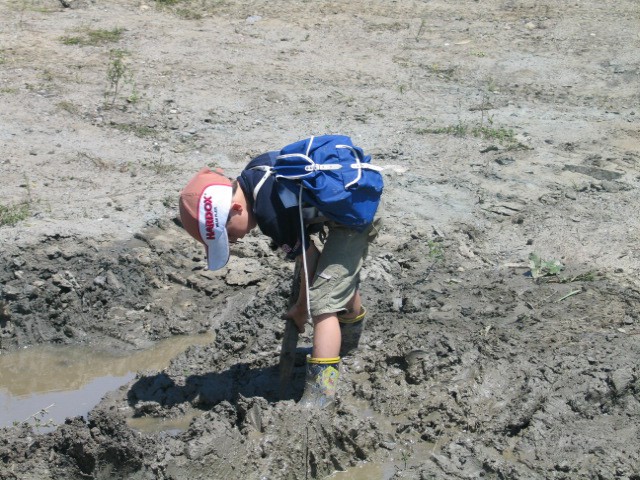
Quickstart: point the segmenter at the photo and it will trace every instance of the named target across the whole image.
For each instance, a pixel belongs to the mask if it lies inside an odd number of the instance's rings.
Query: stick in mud
[[[280,377],[280,399],[286,398],[292,376],[295,359],[296,349],[299,335],[297,329],[293,320],[287,319],[285,325],[279,361]],[[291,307],[296,301],[298,296],[300,285],[299,277],[301,272],[301,266],[298,260],[295,266],[290,297],[289,298],[288,307]]]
[[[279,363],[280,367],[280,398],[283,399],[286,397],[292,375],[298,338],[298,332],[294,322],[291,320],[286,320],[285,328],[283,337]]]

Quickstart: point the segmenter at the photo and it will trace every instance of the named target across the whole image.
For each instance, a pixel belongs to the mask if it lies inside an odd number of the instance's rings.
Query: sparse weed
[[[187,20],[199,20],[203,18],[202,7],[204,5],[204,1],[201,6],[199,3],[194,9],[190,4],[189,0],[156,0],[156,5],[161,9],[169,11],[173,13],[180,18]]]
[[[572,277],[563,278],[558,280],[558,283],[569,283],[577,281],[595,281],[598,276],[597,272],[593,271],[588,271],[588,272],[581,274],[576,275]]]
[[[154,0],[159,9],[165,9],[170,11],[177,15],[177,16],[187,20],[200,20],[207,14],[218,10],[229,3],[225,0],[202,0],[198,2],[190,0]]]
[[[102,45],[110,43],[114,43],[120,41],[123,33],[126,29],[117,27],[110,30],[104,29],[85,29],[79,30],[77,35],[60,37],[61,42],[65,45],[94,46]]]
[[[459,124],[442,127],[429,127],[417,129],[415,133],[422,134],[426,134],[430,133],[435,134],[448,134],[461,137],[467,135],[469,128],[465,123],[461,122]]]
[[[157,133],[155,129],[151,127],[142,125],[132,124],[123,123],[123,124],[114,123],[110,123],[110,126],[116,129],[127,133],[131,133],[140,138],[144,138],[156,136]]]
[[[429,258],[433,259],[435,261],[444,261],[444,248],[441,242],[434,240],[427,240],[427,246],[429,250],[428,254]]]
[[[402,459],[404,463],[404,470],[406,470],[409,457],[409,455],[407,451],[405,450],[403,450],[401,454]]]
[[[127,103],[133,104],[137,104],[140,100],[141,96],[139,92],[135,83],[133,83],[132,86],[131,94],[126,99]]]
[[[549,276],[556,276],[563,270],[564,266],[559,260],[551,259],[553,260],[544,260],[534,252],[529,255],[529,265],[532,278],[536,279]]]
[[[20,202],[7,205],[0,204],[0,226],[12,226],[29,217],[31,213],[29,202]]]
[[[167,175],[177,170],[177,168],[174,164],[170,163],[166,163],[161,159],[155,159],[148,163],[142,164],[151,170],[158,175]]]
[[[201,20],[203,17],[202,13],[199,12],[188,8],[177,8],[175,11],[176,15],[180,17],[181,18],[188,20]]]
[[[86,152],[78,152],[78,158],[82,160],[91,162],[92,164],[100,170],[107,170],[111,168],[111,164],[100,157],[94,155]]]
[[[61,101],[56,104],[56,107],[59,109],[75,115],[79,112],[79,110],[77,106],[71,102],[67,101]]]
[[[56,405],[52,404],[31,415],[21,422],[17,421],[13,421],[13,426],[16,427],[20,425],[30,425],[31,420],[33,422],[32,426],[38,431],[42,428],[54,428],[59,425],[51,418],[45,421],[44,420],[47,415],[49,415],[49,410]]]
[[[562,277],[559,274],[564,270],[565,266],[558,260],[554,259],[548,260],[544,260],[535,253],[530,253],[529,258],[530,276],[538,282],[543,280],[548,283],[560,283],[564,284],[581,281],[595,281],[600,275],[595,271],[589,271],[577,275]]]
[[[487,82],[487,90],[491,93],[495,93],[499,90],[497,85],[494,79],[490,77]]]
[[[10,2],[6,2],[4,3],[14,10],[20,13],[20,23],[22,26],[23,18],[25,12],[50,13],[55,12],[55,8],[51,6],[46,6],[42,5],[42,2],[35,0],[15,0]]]
[[[456,71],[456,66],[445,66],[434,63],[426,67],[428,72],[437,76],[441,78],[449,79],[453,77],[453,76]]]
[[[129,173],[131,177],[136,177],[138,174],[138,166],[132,162],[130,161],[126,161],[128,162],[123,163],[119,166],[118,171],[121,173]]]
[[[110,50],[109,57],[110,62],[107,69],[108,90],[104,93],[105,99],[110,99],[110,105],[113,106],[121,90],[125,83],[133,83],[133,74],[130,69],[130,68],[124,61],[127,52],[119,49]]]
[[[177,203],[177,198],[173,195],[168,195],[164,197],[162,201],[162,205],[166,208],[170,209],[175,207]]]
[[[464,122],[459,122],[458,124],[441,127],[429,127],[416,129],[416,133],[421,134],[447,134],[462,137],[470,136],[497,141],[506,146],[508,150],[521,149],[527,149],[529,148],[517,140],[515,136],[515,132],[511,129],[500,127],[493,127],[493,118],[487,118],[488,126],[481,123],[470,125]]]

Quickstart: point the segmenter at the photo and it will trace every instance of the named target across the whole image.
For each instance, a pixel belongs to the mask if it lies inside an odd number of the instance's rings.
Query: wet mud
[[[174,354],[167,368],[138,368],[126,385],[109,391],[89,413],[73,415],[46,433],[29,421],[0,430],[0,479],[307,479],[312,478],[449,479],[640,479],[640,357],[639,208],[640,167],[638,73],[637,2],[425,2],[274,3],[184,2],[174,5],[119,2],[104,6],[78,0],[68,7],[43,2],[22,10],[2,5],[7,48],[0,50],[1,114],[11,113],[12,124],[0,125],[4,205],[30,198],[30,217],[0,228],[0,355],[35,345],[96,349],[121,354],[145,351],[165,338],[209,333],[213,340]],[[362,271],[362,297],[368,313],[360,349],[342,361],[335,411],[317,413],[297,406],[303,386],[305,348],[312,343],[309,329],[300,337],[290,382],[282,389],[279,368],[285,313],[295,270],[256,232],[232,247],[230,264],[220,272],[206,271],[202,249],[180,229],[175,199],[182,184],[203,164],[222,167],[233,177],[253,155],[313,133],[348,133],[372,154],[374,163],[397,166],[384,174],[383,228]],[[111,107],[104,106],[104,79],[110,47],[123,47],[141,99],[135,100],[129,83]],[[125,28],[117,45],[61,45],[59,38],[77,32],[78,24]],[[323,76],[308,73],[310,65],[324,65]]]
[[[175,336],[155,343],[148,349],[114,353],[100,350],[97,343],[91,346],[80,345],[55,346],[48,344],[42,344],[7,352],[0,356],[0,426],[6,427],[18,422],[32,423],[40,433],[64,422],[65,418],[80,415],[86,416],[99,402],[106,393],[126,384],[135,377],[135,372],[143,370],[157,370],[165,368],[171,359],[190,346],[211,342],[214,336],[210,334]]]

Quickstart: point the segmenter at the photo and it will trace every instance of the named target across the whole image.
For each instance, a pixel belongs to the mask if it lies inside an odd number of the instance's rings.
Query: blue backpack
[[[336,135],[325,135],[302,140],[286,146],[280,152],[276,159],[273,167],[255,167],[266,171],[263,181],[270,175],[274,175],[278,184],[284,186],[286,190],[280,189],[283,202],[290,205],[293,194],[297,197],[294,204],[301,205],[310,205],[317,208],[321,215],[340,224],[362,231],[373,221],[383,189],[382,168],[370,164],[370,156],[365,156],[362,149],[354,145],[349,137]]]

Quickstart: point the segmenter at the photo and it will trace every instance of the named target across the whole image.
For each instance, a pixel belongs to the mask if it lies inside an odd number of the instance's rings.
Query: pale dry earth
[[[85,344],[118,352],[142,349],[167,336],[215,331],[214,343],[190,348],[162,372],[141,371],[133,382],[108,395],[87,418],[75,418],[44,435],[25,425],[1,431],[0,478],[267,479],[324,478],[339,470],[356,479],[363,465],[380,465],[379,478],[640,479],[640,316],[638,189],[640,185],[640,7],[637,1],[526,1],[180,2],[72,2],[67,7],[51,0],[0,2],[0,206],[27,212],[17,224],[0,226],[0,352],[38,344]],[[346,133],[373,156],[374,163],[400,167],[385,174],[384,230],[370,252],[361,288],[369,313],[361,350],[344,362],[336,412],[313,415],[294,405],[302,390],[302,360],[284,399],[278,393],[278,357],[292,269],[257,232],[234,247],[227,270],[206,272],[201,250],[176,223],[177,192],[202,165],[218,166],[234,177],[251,157],[312,134]],[[133,417],[176,418],[194,410],[198,413],[187,429],[175,434],[139,432],[126,422]],[[559,273],[529,265],[529,255],[565,266]]]

